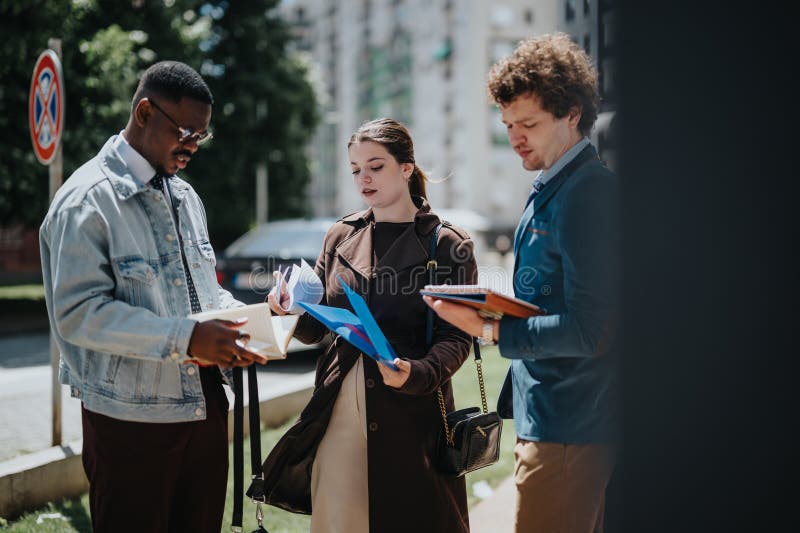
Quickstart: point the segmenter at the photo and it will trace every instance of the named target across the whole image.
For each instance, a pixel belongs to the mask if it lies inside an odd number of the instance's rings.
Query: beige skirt
[[[367,440],[363,360],[360,356],[356,363],[346,376],[339,391],[326,432],[320,444],[312,467],[311,488],[312,510],[310,533],[369,533],[368,497]]]

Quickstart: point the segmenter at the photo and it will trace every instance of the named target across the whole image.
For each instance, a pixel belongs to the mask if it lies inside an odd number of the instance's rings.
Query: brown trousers
[[[514,451],[516,459],[515,478],[517,491],[515,533],[603,533],[605,490],[611,476],[614,461],[611,447],[602,445],[569,445],[554,443],[533,442],[517,439]]]
[[[174,532],[220,532],[227,486],[228,458],[227,425],[228,404],[218,369],[214,367],[200,369],[207,410],[206,421],[158,424],[123,421],[82,409],[83,435],[83,465],[90,484],[90,509],[94,533],[113,532],[161,533]]]

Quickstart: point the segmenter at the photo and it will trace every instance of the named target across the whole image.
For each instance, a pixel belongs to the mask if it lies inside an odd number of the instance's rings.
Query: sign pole
[[[60,446],[62,442],[62,400],[61,385],[59,381],[59,362],[60,354],[51,330],[50,338],[51,382],[52,414],[52,446]],[[56,192],[63,182],[63,171],[62,144],[59,141],[55,157],[49,165],[49,203],[52,201]],[[48,48],[52,49],[60,60],[62,56],[61,39],[51,38],[48,42]],[[66,106],[61,102],[62,108]]]

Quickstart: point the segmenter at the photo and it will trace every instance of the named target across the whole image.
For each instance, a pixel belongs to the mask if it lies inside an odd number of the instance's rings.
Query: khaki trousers
[[[600,445],[569,445],[554,443],[533,442],[517,439],[514,451],[516,460],[515,479],[517,498],[515,513],[515,533],[603,533],[605,491],[613,469],[613,454],[610,446]]]
[[[368,479],[367,462],[367,435],[363,361],[360,357],[345,378],[335,403],[330,421],[325,434],[319,446],[312,469],[311,486],[312,512],[310,533],[369,533]]]

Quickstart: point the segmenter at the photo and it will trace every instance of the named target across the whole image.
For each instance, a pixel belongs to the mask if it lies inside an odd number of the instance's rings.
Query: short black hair
[[[182,97],[187,97],[213,106],[213,97],[209,88],[199,73],[185,63],[174,61],[161,61],[149,67],[142,76],[133,99],[134,106],[144,97],[148,94],[157,94],[178,103]]]

